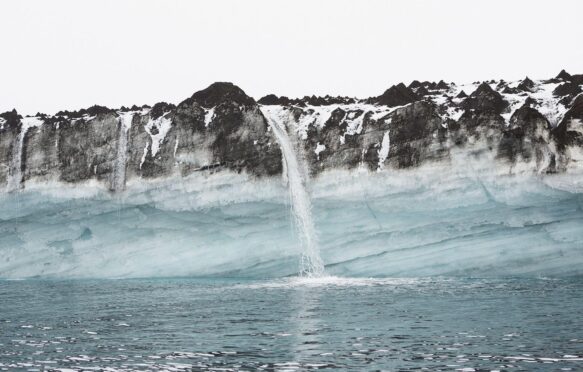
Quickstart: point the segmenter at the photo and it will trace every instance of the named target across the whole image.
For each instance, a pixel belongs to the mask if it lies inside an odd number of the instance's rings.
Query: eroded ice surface
[[[292,225],[286,184],[277,178],[258,180],[243,175],[221,172],[209,176],[201,173],[185,178],[128,185],[124,193],[113,196],[89,184],[68,189],[62,185],[31,185],[16,194],[0,196],[0,278],[46,277],[71,278],[98,278],[186,276],[284,277],[298,273],[299,245]],[[309,183],[321,252],[328,274],[363,277],[409,277],[442,275],[487,277],[506,276],[569,276],[583,274],[583,197],[580,177],[576,175],[548,176],[490,175],[468,164],[454,173],[433,166],[410,171],[386,171],[365,173],[336,171],[323,174]]]

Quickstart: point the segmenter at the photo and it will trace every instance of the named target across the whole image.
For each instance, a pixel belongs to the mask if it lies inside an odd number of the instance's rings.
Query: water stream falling
[[[298,157],[293,145],[286,131],[282,117],[277,115],[277,112],[272,112],[268,107],[262,107],[262,111],[274,133],[281,147],[288,183],[292,213],[301,244],[300,275],[308,277],[321,277],[324,273],[324,266],[320,254],[318,241],[316,231],[311,212],[311,202],[310,197],[306,189],[306,181],[307,175],[306,168],[300,157]]]
[[[127,113],[122,113],[119,118],[119,125],[120,123],[117,152],[115,163],[113,183],[113,190],[117,192],[123,191],[125,187],[126,175],[127,152],[128,140],[128,131],[131,126],[131,123],[134,115],[131,111]]]
[[[7,184],[7,192],[13,192],[19,190],[23,187],[23,176],[22,172],[23,168],[23,154],[24,140],[27,133],[30,128],[39,126],[43,123],[41,120],[35,117],[26,117],[21,120],[21,125],[20,132],[17,138],[17,141],[13,147],[10,162]]]

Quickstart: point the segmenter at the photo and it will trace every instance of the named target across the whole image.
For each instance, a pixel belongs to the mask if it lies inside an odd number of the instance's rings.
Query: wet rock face
[[[551,151],[549,146],[550,138],[550,125],[548,121],[540,112],[535,109],[525,105],[517,110],[511,117],[509,127],[504,130],[498,149],[498,156],[504,158],[513,163],[520,161],[528,162],[535,161],[539,169],[544,166],[543,162],[547,159]]]
[[[552,132],[557,142],[562,149],[570,146],[583,147],[583,95],[579,95],[574,101],[572,106],[566,113],[563,119],[556,128]]]
[[[345,167],[352,168],[357,166],[361,160],[362,149],[357,140],[357,136],[346,133],[348,126],[348,120],[364,120],[364,112],[361,110],[345,110],[341,108],[337,108],[332,111],[329,118],[324,124],[322,128],[316,129],[312,127],[308,134],[307,139],[304,144],[304,150],[307,158],[311,166],[312,174],[322,170],[340,167]],[[318,146],[324,146],[325,150],[319,153],[315,153]]]
[[[416,102],[394,112],[391,117],[390,134],[391,145],[388,158],[390,164],[398,168],[403,168],[416,166],[425,160],[432,157],[440,157],[439,153],[430,152],[431,144],[435,139],[432,135],[441,129],[442,119],[436,114],[436,109],[433,105],[426,102]]]
[[[149,106],[114,109],[98,106],[76,111],[62,111],[53,116],[39,114],[35,117],[22,117],[15,110],[0,114],[0,187],[5,190],[8,180],[18,171],[23,183],[48,180],[72,183],[95,180],[112,190],[119,190],[119,176],[123,185],[128,180],[151,179],[172,176],[186,176],[195,172],[211,173],[226,170],[245,173],[259,177],[277,175],[282,172],[282,158],[279,145],[262,112],[266,108],[279,114],[294,142],[302,152],[313,176],[330,169],[363,167],[373,171],[416,167],[429,162],[454,161],[454,154],[465,151],[475,156],[491,154],[489,158],[501,165],[540,172],[564,172],[583,163],[578,157],[583,148],[583,98],[580,75],[572,75],[563,72],[555,79],[534,81],[528,78],[516,82],[494,81],[457,86],[452,83],[415,81],[408,87],[402,84],[392,86],[379,96],[361,100],[346,97],[314,96],[291,98],[268,95],[257,102],[232,83],[216,83],[177,104],[162,102]],[[15,158],[18,149],[22,149],[19,158]]]
[[[114,162],[117,152],[117,130],[118,120],[116,115],[112,113],[102,114],[90,120],[81,119],[68,121],[59,126],[58,135],[58,155],[60,180],[67,182],[77,182],[94,178],[101,181],[110,181]]]
[[[61,123],[53,121],[47,121],[42,126],[29,129],[24,139],[23,155],[23,164],[25,164],[25,171],[23,176],[25,181],[31,179],[36,178],[48,180],[58,180],[54,178],[54,170],[59,168],[59,143],[58,128]]]
[[[23,181],[46,181],[51,180],[72,183],[95,180],[111,189],[120,166],[125,181],[134,178],[159,178],[175,174],[186,175],[196,171],[230,169],[239,172],[244,171],[257,176],[266,176],[280,173],[282,168],[280,149],[270,131],[258,105],[239,88],[229,83],[217,83],[197,93],[177,106],[169,103],[159,103],[150,108],[135,108],[116,111],[99,106],[74,112],[64,111],[54,116],[41,115],[35,119],[41,120],[42,125],[30,127],[23,132],[22,117],[15,112],[8,112],[0,115],[0,181],[2,186],[6,185],[20,134],[25,132],[22,149],[22,167]],[[120,157],[124,164],[118,165]]]
[[[6,184],[10,171],[10,164],[12,157],[14,146],[16,146],[17,138],[21,129],[20,119],[23,118],[14,110],[0,114],[0,185]]]

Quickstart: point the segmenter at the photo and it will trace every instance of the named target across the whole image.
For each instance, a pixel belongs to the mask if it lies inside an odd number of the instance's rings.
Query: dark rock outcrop
[[[467,110],[492,111],[497,114],[501,113],[508,107],[508,103],[503,98],[500,93],[494,91],[488,83],[483,83],[463,102],[463,107]]]
[[[303,153],[313,175],[329,169],[363,167],[374,170],[386,167],[395,169],[415,167],[427,162],[455,160],[460,151],[476,156],[491,154],[488,158],[510,169],[530,169],[534,172],[564,172],[580,165],[579,157],[583,146],[583,96],[578,81],[580,75],[561,74],[555,79],[534,82],[527,77],[517,84],[502,82],[476,83],[474,92],[468,97],[462,89],[457,96],[446,82],[413,81],[407,88],[404,84],[393,85],[380,96],[362,100],[347,97],[313,96],[292,99],[269,94],[257,102],[232,83],[216,83],[194,94],[177,105],[165,102],[116,110],[97,105],[76,111],[61,111],[56,115],[38,114],[34,117],[23,117],[14,110],[0,114],[0,186],[18,183],[22,185],[35,180],[74,183],[95,180],[115,191],[122,191],[125,180],[159,178],[175,175],[186,176],[195,172],[209,173],[228,170],[260,177],[280,174],[282,170],[281,150],[263,113],[275,114],[269,120],[280,120]],[[537,93],[542,89],[548,90],[558,84],[551,98]],[[119,176],[123,178],[120,189]]]
[[[537,110],[526,105],[515,111],[511,118],[509,127],[504,130],[498,149],[498,156],[506,159],[513,163],[519,160],[527,162],[535,160],[538,168],[543,168],[545,159],[549,157],[550,151],[549,147],[550,125],[547,119]]]
[[[569,81],[571,79],[571,75],[568,73],[563,69],[556,77],[556,79],[560,79],[565,81]]]
[[[469,96],[465,93],[466,92],[462,90],[456,97],[457,98],[466,98]]]
[[[562,150],[563,148],[569,146],[574,146],[583,147],[583,95],[579,95],[574,101],[572,106],[565,114],[562,120],[557,127],[553,129],[553,134]]]
[[[582,92],[582,91],[581,87],[577,84],[572,82],[566,82],[556,87],[553,92],[553,95],[562,97],[565,96],[575,97],[577,95]]]
[[[434,139],[432,135],[441,128],[442,121],[437,113],[434,105],[426,102],[416,102],[401,109],[399,109],[392,113],[390,126],[391,130],[390,135],[391,144],[387,164],[395,166],[397,168],[405,168],[419,165],[423,161],[430,158],[438,158],[441,154],[431,152],[431,143]]]
[[[394,85],[388,89],[380,96],[369,99],[369,102],[376,104],[389,106],[390,107],[401,106],[417,101],[419,98],[412,89],[408,88],[402,83],[398,84],[399,85]]]
[[[517,87],[518,90],[528,92],[532,92],[535,86],[535,84],[532,80],[527,77],[525,79],[521,81]]]
[[[290,105],[294,105],[304,107],[308,105],[315,106],[322,106],[336,104],[352,104],[356,102],[355,98],[345,97],[333,97],[328,95],[324,96],[306,96],[302,98],[297,98],[291,99],[285,96],[279,97],[273,94],[269,94],[259,99],[257,103],[264,105],[281,105],[285,106]]]
[[[209,108],[213,107],[225,102],[230,102],[242,105],[252,106],[256,103],[254,99],[246,95],[243,90],[232,83],[228,82],[218,82],[212,84],[207,88],[193,94],[190,99],[200,104],[202,107]]]
[[[22,116],[18,114],[16,110],[5,112],[0,114],[0,185],[6,184],[11,171],[10,166],[19,133],[21,129],[21,122]]]

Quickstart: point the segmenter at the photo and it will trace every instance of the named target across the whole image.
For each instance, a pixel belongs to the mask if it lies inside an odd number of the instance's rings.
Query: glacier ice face
[[[0,277],[60,277],[227,276],[274,277],[297,274],[302,236],[318,242],[328,273],[356,276],[474,275],[479,276],[536,275],[581,275],[581,200],[583,181],[583,75],[564,75],[550,80],[494,81],[462,85],[416,81],[391,87],[379,96],[366,99],[322,97],[288,98],[269,95],[257,102],[231,83],[216,83],[175,105],[166,103],[115,110],[98,106],[78,111],[22,118],[15,110],[0,115]],[[305,166],[289,163],[265,114],[278,119]],[[293,233],[287,185],[299,185],[292,194],[293,211],[313,219],[299,235]]]
[[[0,199],[0,278],[48,277],[69,278],[101,278],[187,276],[279,277],[297,274],[300,254],[298,238],[293,232],[286,185],[279,179],[259,179],[243,174],[221,172],[211,175],[197,174],[189,176],[129,185],[123,194],[111,195],[90,183],[65,189],[59,184],[41,184]],[[318,229],[321,252],[328,273],[341,276],[374,277],[455,275],[472,276],[558,276],[583,274],[583,196],[580,177],[552,176],[501,176],[488,170],[485,162],[472,165],[478,171],[452,172],[434,165],[411,170],[371,172],[366,170],[325,172],[312,181],[313,217]]]

